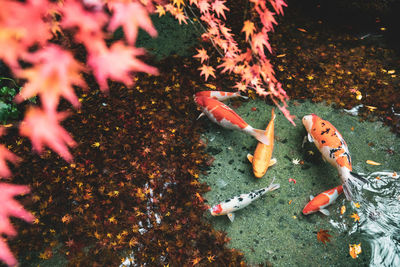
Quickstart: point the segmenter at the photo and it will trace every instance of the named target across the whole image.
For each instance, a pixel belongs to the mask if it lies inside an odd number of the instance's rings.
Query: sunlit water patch
[[[400,266],[400,179],[398,173],[388,172],[375,172],[368,175],[369,183],[365,185],[360,196],[360,224],[359,226],[361,234],[369,241],[372,249],[372,255],[370,263],[371,266]]]

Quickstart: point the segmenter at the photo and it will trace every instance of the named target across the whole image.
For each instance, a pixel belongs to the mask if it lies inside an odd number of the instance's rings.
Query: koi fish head
[[[204,96],[200,96],[194,95],[194,100],[196,103],[198,105],[202,107],[208,106],[207,105],[207,101],[209,98]]]
[[[310,133],[313,124],[314,122],[314,121],[319,117],[314,114],[309,114],[311,115],[307,115],[302,118],[302,122],[304,126],[308,133],[309,131]]]
[[[304,215],[308,215],[316,212],[319,211],[320,207],[316,205],[311,201],[312,202],[310,202],[304,207],[303,211],[302,211]]]
[[[212,216],[216,216],[220,215],[220,214],[223,210],[221,204],[217,204],[219,205],[216,205],[209,209],[210,212]]]

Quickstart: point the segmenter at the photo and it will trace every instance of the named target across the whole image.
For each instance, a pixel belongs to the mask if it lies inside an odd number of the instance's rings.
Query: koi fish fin
[[[320,209],[319,211],[323,214],[327,216],[331,215],[330,214],[330,212],[326,209]]]
[[[349,201],[353,199],[353,193],[356,191],[360,191],[365,183],[369,181],[357,173],[351,172],[350,172],[348,176],[343,185],[343,190],[347,200],[349,200]]]
[[[314,196],[310,195],[310,200],[313,200]]]
[[[235,217],[235,214],[233,213],[228,213],[227,215],[231,222],[233,222]]]
[[[265,192],[273,191],[279,188],[280,188],[280,184],[275,184],[273,183],[275,179],[275,177],[274,177],[271,182],[269,186],[267,187]]]
[[[269,167],[270,167],[276,164],[277,162],[276,158],[272,158],[269,163]]]
[[[201,117],[205,115],[203,111],[198,117],[196,120],[200,119]]]
[[[247,154],[247,158],[251,164],[253,161],[253,155],[249,154]]]
[[[271,121],[274,120],[275,120],[276,116],[274,109],[275,108],[272,108],[271,113]]]
[[[239,93],[238,96],[244,99],[248,99],[250,97],[242,95]]]
[[[270,145],[269,138],[269,137],[265,135],[265,131],[263,130],[258,129],[254,129],[250,132],[253,137],[254,137],[260,142],[266,145]]]
[[[308,133],[307,138],[309,142],[314,142],[314,140],[312,136],[310,136],[312,135]]]

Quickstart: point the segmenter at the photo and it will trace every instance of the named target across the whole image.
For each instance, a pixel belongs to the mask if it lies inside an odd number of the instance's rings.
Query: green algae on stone
[[[238,131],[226,130],[208,120],[207,125],[208,131],[202,136],[208,143],[208,151],[215,159],[208,174],[200,179],[210,185],[211,191],[204,195],[210,206],[234,196],[267,186],[274,176],[281,187],[277,190],[269,193],[245,208],[237,212],[233,224],[226,216],[212,217],[207,213],[206,218],[219,230],[226,231],[231,240],[228,246],[243,251],[247,263],[252,264],[269,262],[276,266],[307,266],[312,261],[317,266],[362,266],[368,264],[371,254],[368,242],[359,238],[354,221],[350,216],[355,211],[342,195],[328,209],[332,215],[326,216],[319,213],[306,216],[302,215],[302,210],[309,200],[310,195],[315,195],[341,184],[336,169],[324,161],[313,143],[307,143],[302,147],[303,137],[307,134],[300,120],[303,116],[313,113],[329,121],[340,131],[347,143],[352,157],[354,171],[362,173],[383,170],[395,170],[400,162],[400,155],[396,153],[389,153],[388,149],[399,152],[400,146],[398,140],[382,123],[360,122],[358,117],[352,116],[323,104],[302,103],[290,104],[290,112],[298,117],[295,121],[298,127],[293,127],[285,118],[281,112],[277,112],[275,124],[275,143],[273,155],[277,160],[277,164],[271,167],[263,178],[258,179],[253,176],[251,166],[246,157],[247,153],[253,153],[257,142],[254,138]],[[269,122],[272,106],[266,105],[264,101],[256,100],[242,103],[235,111],[254,128],[264,129]],[[362,243],[362,252],[357,259],[352,259],[349,254],[349,244]],[[332,236],[326,246],[317,240],[317,232],[321,229],[327,229]],[[367,159],[382,163],[381,167],[366,164]],[[340,216],[340,209],[344,204],[347,208],[347,212]],[[293,159],[303,160],[302,164],[294,164]],[[297,183],[289,182],[289,178],[295,179]],[[350,231],[356,234],[349,235]]]

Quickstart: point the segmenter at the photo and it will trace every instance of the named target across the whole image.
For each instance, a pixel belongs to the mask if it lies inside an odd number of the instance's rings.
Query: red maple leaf
[[[317,240],[322,242],[325,246],[326,244],[326,242],[330,242],[330,237],[332,237],[328,232],[328,230],[320,229],[317,234]]]
[[[44,145],[49,147],[56,152],[68,162],[72,161],[72,156],[68,150],[67,146],[74,147],[76,144],[72,138],[58,122],[62,120],[67,116],[67,113],[60,113],[50,114],[45,112],[39,108],[35,107],[31,107],[27,112],[20,126],[20,135],[27,136],[31,141],[34,149],[41,153]]]
[[[42,104],[47,112],[56,112],[60,96],[65,98],[77,108],[80,104],[72,86],[76,85],[84,87],[84,82],[79,73],[83,70],[83,67],[76,61],[71,53],[55,45],[50,45],[26,57],[30,62],[35,64],[33,67],[21,70],[17,73],[19,77],[24,78],[28,80],[20,92],[15,98],[17,102],[19,102],[37,95],[38,93],[40,95]]]
[[[127,46],[121,41],[115,43],[109,48],[104,45],[98,46],[97,52],[90,52],[88,59],[88,63],[92,70],[102,90],[108,90],[107,79],[108,78],[130,85],[133,83],[130,73],[133,72],[144,72],[157,75],[159,71],[155,68],[146,64],[135,57],[145,54],[145,50],[133,47]]]
[[[129,44],[133,45],[135,43],[138,31],[138,27],[140,27],[149,33],[153,37],[157,37],[157,32],[152,23],[147,10],[143,5],[138,2],[111,2],[109,4],[113,13],[109,26],[109,29],[113,31],[117,29],[120,26],[122,26],[127,40]]]
[[[4,145],[0,145],[0,178],[3,177],[8,177],[12,174],[11,173],[7,165],[6,161],[15,162],[19,161],[19,157],[18,157],[7,149]]]
[[[24,220],[28,222],[32,222],[35,219],[33,215],[24,209],[23,206],[13,199],[14,196],[27,193],[30,191],[29,187],[20,185],[15,185],[4,183],[0,183],[0,204],[1,202],[0,211],[0,235],[5,234],[9,236],[15,236],[16,232],[13,226],[10,222],[9,217],[11,216],[19,218]],[[7,244],[1,236],[0,238],[0,259],[8,265],[11,266],[15,266],[17,263],[17,261],[10,250]]]

